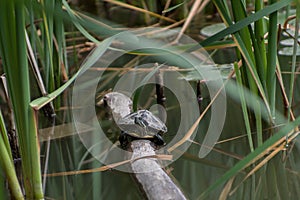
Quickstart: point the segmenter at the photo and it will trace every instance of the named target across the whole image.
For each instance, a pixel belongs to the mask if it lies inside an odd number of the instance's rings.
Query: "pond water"
[[[152,55],[153,51],[143,52],[136,51],[129,55],[121,56],[108,63],[113,54],[106,53],[96,62],[97,68],[91,68],[86,72],[90,75],[76,86],[76,84],[66,92],[64,109],[57,112],[56,126],[51,129],[42,129],[41,146],[42,158],[46,158],[47,142],[51,138],[48,169],[46,173],[54,175],[47,178],[46,195],[49,199],[140,199],[144,198],[130,173],[116,168],[105,170],[103,166],[120,162],[126,158],[119,155],[118,137],[120,132],[103,107],[99,106],[98,103],[105,93],[113,87],[131,94],[135,93],[139,98],[131,96],[139,109],[149,109],[156,104],[157,95],[154,81],[144,86],[136,83],[145,81],[148,75],[155,77],[153,63],[167,66],[161,67],[164,81],[170,84],[170,88],[166,87],[164,93],[166,98],[165,109],[167,116],[166,125],[169,131],[163,136],[168,145],[174,143],[173,138],[183,138],[200,114],[204,112],[211,100],[209,84],[214,84],[214,79],[204,80],[199,74],[192,78],[191,77],[195,71],[192,67],[180,67],[187,64],[178,59],[178,55],[174,56],[170,55],[166,63],[161,55]],[[209,154],[204,157],[199,158],[199,151],[210,125],[217,127],[223,122],[211,121],[212,111],[206,113],[192,136],[192,140],[186,140],[182,151],[179,147],[174,155],[176,159],[171,162],[164,163],[165,169],[184,192],[188,199],[198,199],[203,192],[250,152],[241,106],[228,94],[224,99],[224,109],[219,109],[220,115],[225,111],[225,120],[220,137]],[[259,170],[256,175],[249,178],[240,185],[249,170],[243,170],[232,179],[233,183],[229,181],[209,194],[209,199],[218,199],[226,186],[232,189],[239,186],[237,190],[230,195],[227,199],[261,199],[261,197],[276,197],[288,194],[290,200],[299,196],[295,191],[300,180],[294,175],[300,167],[297,157],[300,142],[296,139],[294,150],[290,155],[292,162],[283,161],[281,152],[270,162]],[[232,71],[232,61],[237,60],[234,48],[228,48],[217,51],[212,58],[215,64],[230,64],[226,66],[213,65],[214,70],[223,69],[222,80]],[[85,91],[76,97],[75,88],[81,86]],[[123,69],[132,65],[135,70],[134,75]],[[126,22],[126,17],[114,16],[110,19],[118,18],[117,22]],[[137,25],[142,23],[133,19],[127,23]],[[74,99],[80,99],[80,104],[74,106]],[[191,31],[191,37],[195,38],[195,28]],[[198,93],[201,92],[201,101],[198,105]],[[143,58],[144,54],[151,52],[149,58]],[[255,129],[253,129],[253,141],[257,141],[255,134]],[[121,14],[127,16],[128,10],[124,9]],[[289,75],[285,75],[285,83],[289,82]],[[285,56],[281,56],[279,62],[289,62],[283,60]],[[99,126],[105,135],[99,135]],[[75,121],[79,114],[82,121]],[[183,102],[178,98],[178,94],[182,95]],[[109,63],[107,70],[102,66]],[[275,173],[282,168],[282,174]],[[271,186],[277,177],[275,187]],[[177,77],[177,71],[181,73],[181,77]],[[66,172],[55,176],[56,172]],[[110,12],[118,13],[115,8]],[[198,34],[203,22],[200,27],[196,28]],[[197,82],[203,80],[197,88]],[[172,89],[171,85],[176,85],[176,89]],[[160,154],[169,154],[166,150]],[[290,187],[291,194],[285,187]],[[93,84],[96,88],[88,88]],[[157,114],[158,110],[150,110]],[[67,173],[77,171],[77,174]],[[99,74],[102,78],[96,79]],[[225,91],[230,89],[225,86]],[[277,106],[282,108],[282,103]],[[52,135],[46,134],[53,131]],[[207,71],[213,71],[209,67]],[[134,17],[136,13],[131,13]],[[187,88],[184,84],[189,84]]]

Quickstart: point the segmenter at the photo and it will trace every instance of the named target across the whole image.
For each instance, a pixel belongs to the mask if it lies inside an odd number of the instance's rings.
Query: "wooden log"
[[[178,188],[167,174],[161,167],[158,160],[156,158],[150,157],[155,155],[155,148],[151,145],[151,141],[147,140],[135,140],[131,142],[132,157],[131,158],[132,160],[131,167],[134,173],[133,175],[135,179],[140,186],[141,190],[145,193],[148,199],[161,200],[171,199],[174,200],[184,200],[186,199],[182,191]]]
[[[137,139],[139,140],[134,140],[129,143],[129,150],[132,152],[131,161],[132,159],[131,166],[133,173],[134,178],[141,187],[142,192],[146,195],[148,199],[159,200],[185,200],[185,197],[181,191],[174,183],[171,179],[161,167],[158,160],[154,157],[150,157],[156,155],[155,151],[155,147],[152,146],[153,143],[149,140]],[[108,106],[110,110],[113,114],[115,122],[118,124],[119,120],[123,118],[132,112],[132,100],[128,97],[121,93],[116,92],[112,92],[105,95],[103,99],[103,103]],[[158,81],[162,86],[162,80]],[[140,130],[136,130],[138,134]],[[161,91],[162,96],[164,91]],[[137,129],[140,127],[136,127]]]

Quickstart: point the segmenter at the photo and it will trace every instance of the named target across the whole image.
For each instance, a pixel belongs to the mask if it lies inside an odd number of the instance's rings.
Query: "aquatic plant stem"
[[[267,60],[267,78],[266,85],[268,90],[267,95],[268,93],[268,98],[270,105],[271,113],[273,117],[274,120],[275,116],[275,104],[276,84],[276,76],[275,72],[276,72],[277,51],[277,11],[276,11],[272,13],[271,13],[269,17],[268,43]],[[270,5],[271,4],[276,3],[276,0],[269,0]]]
[[[244,121],[248,138],[248,143],[250,147],[251,152],[255,151],[254,150],[254,147],[253,142],[251,130],[247,107],[244,95],[242,86],[243,86],[241,74],[239,70],[238,64],[236,63],[234,63],[234,68],[236,76],[237,82],[239,85],[239,91],[241,103],[243,113]]]
[[[300,4],[298,0],[297,2],[296,14],[295,31],[294,37],[293,52],[292,61],[291,72],[290,83],[288,101],[290,102],[288,106],[288,121],[290,121],[291,117],[290,113],[292,105],[293,95],[294,90],[295,74],[296,64],[297,54],[298,44],[299,28],[300,10]]]

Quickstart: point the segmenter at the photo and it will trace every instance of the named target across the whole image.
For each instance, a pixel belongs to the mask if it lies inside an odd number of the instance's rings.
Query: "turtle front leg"
[[[157,134],[154,135],[153,139],[153,143],[154,143],[159,146],[165,145],[165,144],[164,140],[161,135],[157,133]]]
[[[120,145],[122,149],[126,149],[127,148],[129,143],[130,143],[130,138],[128,137],[130,137],[125,131],[121,131],[119,138]]]

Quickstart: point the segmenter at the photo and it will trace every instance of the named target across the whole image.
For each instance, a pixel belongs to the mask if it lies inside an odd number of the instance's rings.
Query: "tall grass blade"
[[[288,107],[288,121],[290,121],[291,115],[290,115],[293,97],[294,89],[295,76],[296,62],[297,57],[298,41],[299,32],[300,14],[300,2],[297,1],[296,14],[296,20],[294,40],[293,49],[292,61],[291,72],[290,83],[288,100],[290,103]]]
[[[13,162],[13,158],[11,150],[9,141],[4,120],[1,109],[0,111],[0,128],[2,139],[1,139],[3,142],[4,146],[6,149],[9,155],[10,161]]]
[[[254,150],[254,147],[253,142],[251,130],[247,107],[243,91],[244,90],[240,87],[239,93],[240,95],[241,103],[244,119],[246,129],[248,138],[248,143],[250,147],[251,152],[255,151]],[[237,63],[234,63],[234,68],[236,76],[237,82],[237,83],[242,86],[243,85],[242,80],[241,74],[238,67]]]
[[[277,51],[277,11],[276,11],[272,13],[271,13],[269,17],[268,43],[267,60],[267,78],[266,85],[268,89],[268,97],[270,105],[272,116],[275,117],[275,104],[276,84],[276,76],[275,71],[276,71]],[[270,0],[269,2],[270,4],[274,4],[278,1],[274,0]]]
[[[16,173],[14,165],[11,151],[7,135],[7,130],[6,132],[5,123],[2,114],[1,110],[0,112],[0,128],[1,133],[0,142],[0,158],[1,168],[4,169],[12,195],[15,199],[24,199],[24,198]]]
[[[181,5],[188,3],[185,1],[181,2],[183,3],[178,3],[178,4],[171,7],[162,11],[163,14],[171,11],[181,6],[183,6]]]
[[[30,91],[28,65],[25,32],[25,1],[2,1],[0,7],[0,22],[2,27],[0,31],[0,53],[2,60],[4,70],[7,76],[8,86],[14,111],[14,115],[16,123],[17,133],[22,161],[22,167],[25,184],[26,197],[29,199],[42,199],[43,195],[41,179],[40,162],[40,157],[38,148],[37,129],[35,123],[33,110],[29,107],[30,99]]]
[[[254,31],[256,42],[258,48],[256,51],[260,52],[257,54],[256,55],[256,59],[261,58],[262,64],[261,66],[257,68],[258,70],[259,76],[260,76],[262,80],[266,80],[266,66],[267,62],[266,57],[266,50],[264,38],[265,31],[264,30],[264,22],[263,18],[262,18],[254,22]],[[255,11],[256,13],[261,10],[263,9],[263,1],[259,0],[255,0]]]

